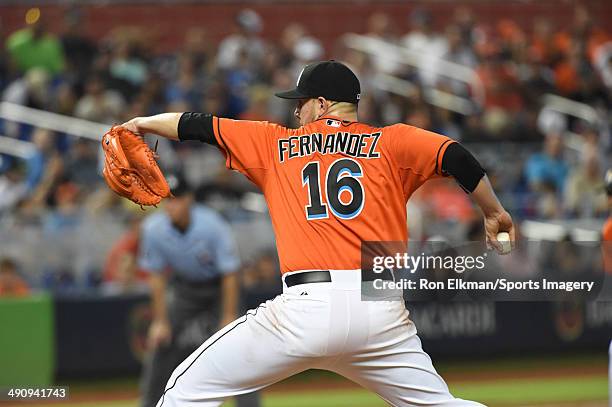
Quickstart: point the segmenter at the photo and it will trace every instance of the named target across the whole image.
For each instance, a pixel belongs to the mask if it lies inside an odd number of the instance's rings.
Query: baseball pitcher
[[[377,393],[392,406],[482,406],[478,403],[454,398],[422,347],[415,327],[402,301],[361,301],[361,245],[363,241],[407,241],[406,204],[412,193],[428,179],[451,175],[483,210],[488,245],[501,252],[502,248],[496,238],[498,232],[508,232],[514,242],[514,230],[511,218],[498,201],[481,166],[465,148],[447,137],[403,124],[379,128],[358,122],[357,109],[360,97],[360,81],[349,68],[337,61],[324,61],[307,65],[300,75],[296,88],[276,95],[297,101],[295,113],[302,127],[293,129],[266,122],[232,120],[203,113],[168,113],[130,120],[122,126],[139,134],[154,133],[173,140],[198,140],[218,147],[225,157],[227,168],[241,172],[259,187],[265,195],[275,233],[283,281],[283,294],[259,306],[217,332],[176,368],[166,385],[157,407],[219,407],[226,398],[254,391],[310,368],[326,369],[337,373]]]

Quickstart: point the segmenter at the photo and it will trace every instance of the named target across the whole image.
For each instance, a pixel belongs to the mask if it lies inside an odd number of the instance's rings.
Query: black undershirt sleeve
[[[178,127],[178,137],[180,141],[193,140],[197,140],[215,146],[219,145],[215,137],[213,127],[213,115],[205,113],[185,112],[180,116]]]
[[[454,142],[447,147],[442,160],[442,171],[446,174],[453,176],[459,185],[468,193],[473,192],[484,175],[485,171],[475,157],[459,143]]]

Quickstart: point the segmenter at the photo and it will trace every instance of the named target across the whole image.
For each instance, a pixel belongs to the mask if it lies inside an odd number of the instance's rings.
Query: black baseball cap
[[[358,78],[346,65],[334,60],[330,60],[311,63],[304,68],[299,76],[297,85],[295,89],[277,93],[274,94],[280,98],[291,99],[305,99],[323,97],[329,100],[340,102],[345,102],[357,104],[360,99],[360,84]]]
[[[179,173],[171,173],[166,176],[167,182],[173,196],[176,197],[180,197],[188,194],[192,192],[190,187],[188,183],[183,174]]]

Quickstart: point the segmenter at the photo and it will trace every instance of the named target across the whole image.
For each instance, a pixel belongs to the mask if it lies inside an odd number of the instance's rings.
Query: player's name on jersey
[[[294,158],[308,156],[316,153],[325,154],[333,154],[342,153],[353,157],[370,159],[371,158],[380,158],[380,153],[377,149],[378,141],[381,134],[380,132],[370,134],[366,133],[357,134],[353,134],[346,132],[339,132],[328,134],[316,133],[279,139],[278,146],[279,159],[281,163]]]

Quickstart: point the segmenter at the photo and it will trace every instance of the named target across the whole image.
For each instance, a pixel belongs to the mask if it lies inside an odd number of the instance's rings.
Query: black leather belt
[[[332,282],[331,273],[327,270],[314,270],[310,271],[292,274],[285,277],[285,284],[289,287],[302,284],[330,282]],[[393,281],[393,275],[387,270],[380,274],[374,274],[372,273],[362,274],[363,281],[371,281],[378,279]]]

